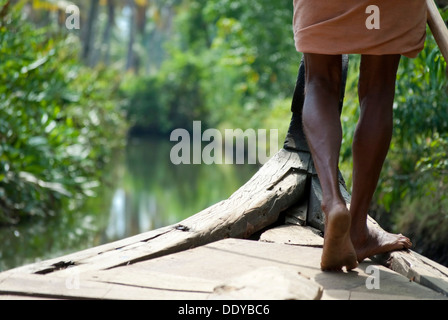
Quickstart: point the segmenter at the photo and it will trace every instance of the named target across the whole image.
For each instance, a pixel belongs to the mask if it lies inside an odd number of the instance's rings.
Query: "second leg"
[[[358,262],[379,253],[410,247],[410,241],[405,236],[379,232],[367,226],[367,215],[391,141],[393,126],[393,104],[395,89],[396,74],[401,55],[375,56],[363,55],[361,59],[359,86],[359,96],[361,111],[353,142],[353,187],[350,211],[352,216],[351,237],[357,253]]]

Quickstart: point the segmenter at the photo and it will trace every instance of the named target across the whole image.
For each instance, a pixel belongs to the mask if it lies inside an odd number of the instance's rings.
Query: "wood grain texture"
[[[442,54],[448,63],[448,31],[447,27],[438,10],[436,3],[432,0],[426,0],[428,9],[428,24]]]
[[[39,274],[62,273],[68,266],[77,266],[81,272],[92,270],[103,270],[134,263],[189,249],[226,238],[248,238],[254,233],[277,221],[280,213],[305,197],[306,186],[310,161],[310,154],[282,149],[267,162],[252,178],[229,198],[214,205],[174,225],[145,233],[126,239],[61,257],[7,271],[6,274],[15,273]]]

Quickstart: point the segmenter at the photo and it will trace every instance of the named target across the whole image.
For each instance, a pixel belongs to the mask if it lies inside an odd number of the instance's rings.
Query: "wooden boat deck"
[[[445,295],[415,282],[392,270],[369,260],[360,264],[353,272],[322,272],[319,267],[322,248],[322,239],[312,228],[290,225],[284,225],[269,230],[263,233],[258,240],[225,239],[194,248],[148,260],[122,265],[123,261],[132,259],[136,261],[138,255],[145,256],[145,252],[139,244],[150,235],[154,236],[159,230],[63,257],[18,268],[0,274],[0,299],[139,299],[162,300],[216,300],[241,299],[245,300],[332,299],[342,300],[361,299],[401,300],[406,299],[448,299]],[[440,286],[448,286],[447,277],[434,277],[431,281],[437,280]]]
[[[364,262],[352,273],[324,273],[319,269],[323,238],[317,234],[323,232],[323,215],[320,208],[321,194],[320,184],[314,171],[309,153],[282,149],[249,181],[230,197],[174,225],[151,231],[118,241],[60,257],[20,267],[0,273],[0,299],[28,298],[61,299],[186,299],[190,300],[231,298],[238,299],[446,299],[448,295],[448,269],[414,252],[395,252],[374,262]],[[372,276],[379,279],[379,289],[369,289],[367,282],[372,282]],[[350,196],[341,181],[341,190],[349,206]],[[368,219],[372,227],[380,228],[373,219]]]

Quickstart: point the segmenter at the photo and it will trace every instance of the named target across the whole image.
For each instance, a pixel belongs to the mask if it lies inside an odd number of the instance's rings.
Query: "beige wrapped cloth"
[[[295,44],[297,51],[306,53],[329,54],[368,54],[375,55],[400,54],[412,58],[416,57],[423,48],[426,36],[427,9],[425,0],[294,0],[294,17],[293,24]]]

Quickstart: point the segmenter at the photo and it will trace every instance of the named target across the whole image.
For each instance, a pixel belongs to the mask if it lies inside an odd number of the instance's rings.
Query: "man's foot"
[[[389,233],[381,229],[367,226],[366,231],[361,233],[357,230],[353,230],[351,234],[351,239],[356,251],[358,263],[367,258],[379,254],[406,249],[410,249],[412,246],[410,239],[400,234],[395,234]]]
[[[331,209],[326,216],[326,222],[323,251],[321,261],[321,269],[324,271],[341,271],[344,266],[348,271],[358,267],[356,252],[352,244],[350,236],[350,229],[351,217],[349,212],[345,205],[339,205],[331,208]]]

